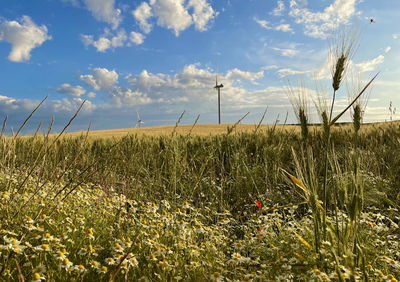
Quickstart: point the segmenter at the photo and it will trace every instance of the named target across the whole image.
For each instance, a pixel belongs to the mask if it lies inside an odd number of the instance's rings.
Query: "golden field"
[[[232,133],[247,133],[254,132],[258,125],[254,124],[197,124],[195,125],[180,125],[156,126],[136,128],[127,128],[89,131],[89,137],[96,138],[123,137],[127,135],[136,135],[140,136],[142,135],[155,136],[170,135],[174,132],[180,135],[187,135],[189,134],[201,136],[224,134],[228,133],[228,128],[234,128]],[[258,131],[263,131],[276,129],[277,130],[282,130],[296,132],[300,132],[300,127],[297,125],[285,125],[263,124],[258,129]],[[361,131],[365,132],[379,128],[385,128],[394,123],[398,123],[395,121],[393,122],[380,122],[365,124],[361,127]],[[348,123],[342,123],[344,124],[335,125],[335,129],[352,130],[352,124]],[[79,131],[77,132],[71,132],[65,135],[73,137],[75,136],[79,136],[87,133],[84,131]],[[315,126],[311,126],[312,130],[319,130],[322,128],[316,124]]]

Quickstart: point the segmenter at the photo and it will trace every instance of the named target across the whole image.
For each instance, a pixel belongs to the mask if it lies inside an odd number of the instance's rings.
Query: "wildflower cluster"
[[[255,213],[245,218],[234,217],[229,211],[218,212],[209,207],[195,208],[190,202],[172,203],[165,200],[158,203],[131,200],[118,193],[111,187],[107,189],[93,184],[81,185],[62,201],[52,197],[64,187],[65,183],[39,183],[35,177],[30,177],[19,193],[20,176],[0,176],[2,200],[0,242],[0,271],[3,280],[14,281],[20,273],[29,281],[58,281],[106,279],[127,277],[132,280],[160,280],[164,281],[186,279],[200,281],[257,280],[272,279],[284,281],[293,279],[307,281],[311,279],[334,280],[338,277],[372,278],[379,277],[393,282],[400,273],[398,227],[397,209],[390,210],[390,216],[375,208],[362,214],[358,232],[365,245],[363,251],[369,263],[365,270],[358,266],[350,268],[347,258],[339,258],[340,267],[335,261],[333,242],[325,242],[317,255],[313,251],[312,217],[309,212],[300,217],[297,206],[271,208],[255,200]],[[36,193],[37,185],[44,186],[40,193]],[[27,199],[31,199],[29,205],[21,208]],[[346,216],[343,212],[340,217],[345,222]],[[20,270],[16,268],[15,260],[19,262]]]

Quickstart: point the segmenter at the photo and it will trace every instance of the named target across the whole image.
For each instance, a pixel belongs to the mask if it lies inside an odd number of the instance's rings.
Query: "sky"
[[[235,123],[249,111],[243,123],[254,124],[259,122],[266,108],[267,112],[264,123],[284,122],[288,112],[287,123],[296,122],[288,95],[288,83],[295,90],[305,91],[308,103],[311,122],[319,122],[314,105],[317,95],[325,95],[329,101],[332,96],[332,65],[329,59],[330,42],[342,32],[357,31],[354,55],[349,62],[347,76],[337,93],[335,112],[345,107],[352,95],[379,71],[378,77],[370,89],[364,118],[366,122],[383,121],[391,119],[389,106],[392,101],[393,119],[398,119],[393,109],[400,104],[400,0],[143,0],[0,0],[0,121],[7,117],[6,133],[17,129],[36,106],[48,95],[47,99],[28,122],[23,132],[30,134],[43,122],[41,130],[47,130],[54,116],[53,131],[60,131],[86,99],[83,107],[68,131],[86,130],[90,124],[92,130],[137,127],[138,113],[145,126],[174,125],[183,112],[182,124],[192,124],[199,114],[198,124],[218,123],[217,91],[213,88],[218,73],[218,84],[222,83],[221,100],[222,123]],[[349,113],[340,120],[350,120]]]

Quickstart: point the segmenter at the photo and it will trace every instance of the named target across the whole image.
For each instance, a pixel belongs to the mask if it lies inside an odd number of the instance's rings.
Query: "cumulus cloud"
[[[163,27],[174,30],[175,35],[178,37],[180,32],[188,28],[192,23],[192,18],[187,10],[184,6],[184,0],[152,0],[151,2],[154,14],[157,18],[157,24]]]
[[[127,106],[132,105],[139,105],[151,103],[152,101],[146,94],[138,90],[134,90],[123,86],[118,85],[118,80],[119,76],[115,70],[109,70],[105,68],[96,68],[92,70],[91,74],[84,75],[80,75],[79,79],[89,86],[96,90],[105,92],[108,96],[112,105],[119,107]],[[88,95],[94,98],[97,95],[91,91]]]
[[[278,0],[277,2],[277,6],[272,12],[273,15],[277,16],[281,16],[283,11],[285,10],[285,6],[283,2],[283,0]]]
[[[153,16],[152,10],[150,6],[147,2],[142,2],[136,9],[131,12],[134,17],[139,23],[141,30],[145,33],[150,33],[150,32],[152,28],[152,24],[147,21]]]
[[[379,55],[379,56],[371,60],[362,62],[355,65],[359,68],[360,72],[366,72],[375,70],[378,65],[383,63],[384,61],[384,57],[383,55]]]
[[[147,96],[147,94],[124,87],[119,87],[114,90],[114,91],[110,93],[111,100],[113,104],[119,107],[125,106],[142,105],[148,104],[152,102],[152,99]]]
[[[209,22],[213,19],[214,19],[217,14],[206,0],[189,0],[187,8],[193,8],[193,12],[192,15],[193,21],[197,30],[204,31],[207,29],[206,27]]]
[[[182,102],[187,103],[184,108],[188,109],[192,106],[198,111],[209,111],[210,103],[216,103],[216,96],[212,88],[215,84],[215,73],[206,68],[201,68],[199,64],[191,64],[186,66],[180,71],[173,75],[160,73],[154,74],[144,69],[138,76],[131,75],[124,77],[134,90],[141,93],[146,93],[153,102],[160,103],[160,107],[164,107],[170,109],[174,107],[181,107]],[[247,80],[255,84],[256,81],[264,76],[263,70],[256,72],[251,72],[234,68],[218,75],[218,82],[223,83],[224,87],[222,90],[225,110],[229,107],[231,109],[243,107],[261,107],[256,99],[264,99],[263,94],[267,94],[263,91],[248,92],[241,84]]]
[[[125,41],[127,40],[127,36],[125,30],[121,30],[114,36],[112,36],[111,41],[111,46],[115,48],[116,47],[120,47],[124,46]]]
[[[188,93],[206,93],[203,91],[210,89],[215,83],[215,73],[213,73],[208,69],[200,68],[198,64],[191,64],[185,66],[182,71],[177,73],[173,76],[164,74],[153,74],[144,69],[138,76],[128,75],[125,78],[132,87],[143,92],[150,92],[154,93],[154,89],[159,89],[160,92],[170,89],[175,89],[172,91],[177,91],[179,89],[184,89]],[[227,71],[225,75],[220,73],[217,80],[222,81],[225,87],[231,87],[235,84],[239,84],[244,81],[249,81],[254,82],[264,76],[264,71],[262,70],[258,72],[249,72],[235,68]]]
[[[207,26],[218,14],[206,0],[151,0],[148,2],[142,2],[132,13],[144,33],[149,33],[152,28],[152,24],[150,21],[153,17],[156,21],[158,26],[173,30],[176,36],[179,36],[180,32],[184,31],[193,24],[197,30],[202,31],[207,30]]]
[[[48,35],[48,31],[46,25],[38,26],[33,22],[29,16],[23,16],[20,22],[16,21],[5,21],[0,24],[0,41],[4,41],[9,42],[12,46],[11,52],[8,57],[9,60],[15,62],[21,62],[29,60],[31,56],[31,51],[35,48],[41,46],[46,40],[50,40],[51,36]]]
[[[40,102],[39,100],[25,99],[16,99],[8,96],[0,95],[0,113],[3,115],[8,115],[11,123],[12,123],[12,119],[20,120],[21,118],[25,118]],[[41,106],[39,111],[34,115],[35,119],[37,115],[41,115],[39,119],[47,119],[55,113],[58,114],[63,114],[69,116],[76,112],[76,111],[83,102],[83,98],[75,97],[73,98],[66,98],[59,100],[48,100]],[[96,105],[92,104],[90,101],[86,101],[81,111],[80,115],[84,115],[92,112],[96,109]],[[16,124],[16,126],[20,126],[20,124]]]
[[[34,101],[27,99],[17,99],[10,97],[2,95],[0,95],[0,112],[5,115],[10,114],[17,110],[21,110],[26,112],[31,111],[36,107],[39,102],[40,101]]]
[[[254,82],[259,79],[265,76],[263,71],[257,72],[249,72],[240,70],[236,68],[234,68],[234,69],[227,72],[226,77],[226,78],[235,80],[235,81],[244,79]]]
[[[50,110],[54,112],[61,112],[72,113],[78,109],[83,102],[84,100],[81,98],[75,98],[69,99],[65,98],[61,100],[53,100],[49,106]],[[92,104],[89,100],[87,100],[82,108],[82,112],[85,113],[89,113],[94,112],[92,111],[96,109],[96,105]]]
[[[189,64],[191,65],[186,65],[181,73],[176,73],[173,77],[168,79],[169,85],[180,88],[188,89],[192,91],[191,89],[200,88],[209,88],[210,82],[215,83],[215,74],[211,73],[208,69],[204,69],[198,68],[199,64]],[[223,78],[223,76],[220,77]]]
[[[109,49],[112,48],[120,47],[124,46],[128,38],[124,29],[122,29],[115,34],[115,35],[107,29],[106,28],[104,32],[96,41],[92,35],[81,35],[81,39],[85,46],[86,47],[90,46],[90,45],[94,46],[97,50],[99,52],[104,52]]]
[[[119,9],[115,9],[115,0],[83,0],[87,8],[97,20],[109,23],[112,27],[114,29],[118,28],[118,27],[122,20],[121,12]]]
[[[135,44],[138,45],[142,44],[144,41],[145,36],[143,34],[136,32],[132,31],[130,34],[130,41]]]
[[[56,88],[53,89],[59,93],[60,93],[75,97],[79,97],[86,93],[86,90],[81,86],[73,86],[67,83],[65,83],[60,86]]]
[[[83,44],[84,42],[85,47],[92,45],[96,48],[98,52],[104,52],[111,47],[111,41],[108,39],[104,37],[100,37],[98,40],[94,40],[93,36],[91,35],[82,35],[81,37]]]
[[[119,77],[116,71],[114,70],[111,71],[105,68],[97,68],[93,69],[91,74],[85,75],[80,75],[79,78],[82,81],[87,85],[91,87],[96,90],[103,91],[109,91],[109,90],[114,88],[114,87],[118,82],[118,77]]]
[[[356,6],[356,0],[333,0],[335,1],[321,12],[313,12],[306,8],[301,5],[302,4],[295,0],[290,0],[290,8],[289,15],[294,18],[296,23],[304,25],[304,34],[311,37],[320,38],[326,38],[330,32],[341,24],[346,24],[355,13],[356,11],[355,4]]]
[[[161,74],[154,74],[150,73],[146,70],[143,70],[139,75],[135,77],[131,75],[126,76],[125,78],[128,82],[130,84],[135,87],[140,89],[144,89],[148,91],[153,87],[160,87],[166,84],[165,75]]]

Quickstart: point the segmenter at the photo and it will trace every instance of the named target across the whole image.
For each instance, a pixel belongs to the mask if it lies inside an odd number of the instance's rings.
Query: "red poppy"
[[[258,208],[261,208],[262,205],[261,204],[259,201],[255,201],[255,205],[256,204]]]

